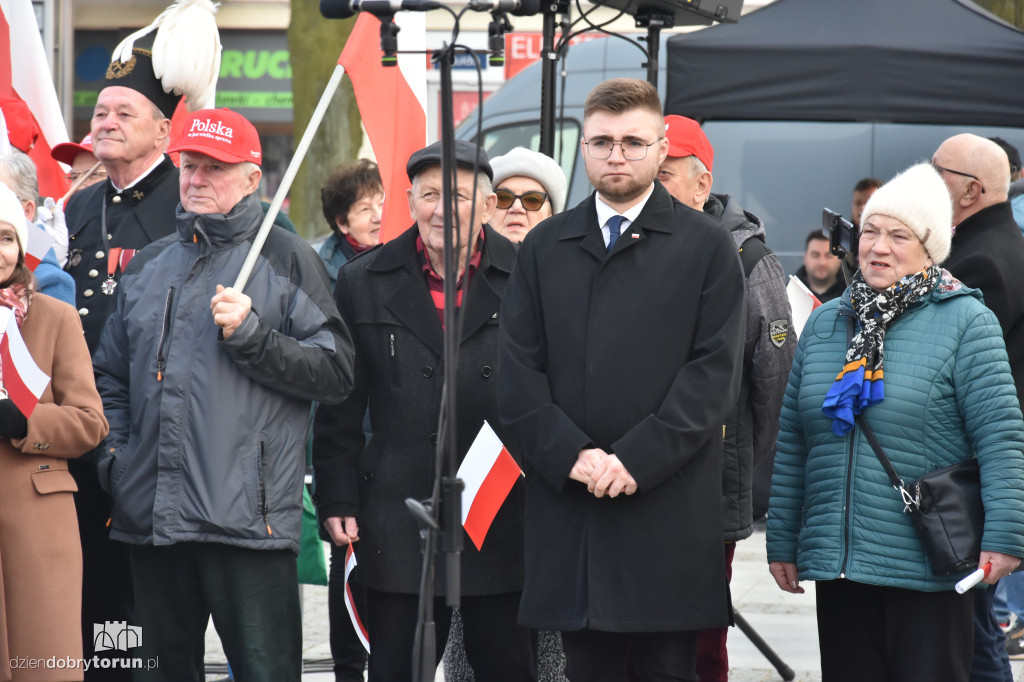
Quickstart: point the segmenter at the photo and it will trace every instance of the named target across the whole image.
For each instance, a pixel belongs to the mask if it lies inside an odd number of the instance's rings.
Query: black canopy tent
[[[666,113],[684,115],[700,120],[857,121],[1019,127],[1024,121],[1024,33],[965,0],[778,0],[773,4],[744,16],[738,24],[722,24],[694,33],[674,36],[668,40]]]

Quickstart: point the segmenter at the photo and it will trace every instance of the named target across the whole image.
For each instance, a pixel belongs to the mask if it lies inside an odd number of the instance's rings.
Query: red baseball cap
[[[668,157],[677,157],[696,156],[706,167],[711,173],[714,159],[714,150],[698,122],[692,119],[677,115],[670,115],[665,117],[665,136],[669,141]]]
[[[91,133],[85,136],[80,143],[67,142],[58,144],[51,149],[51,157],[56,160],[65,164],[71,166],[78,154],[85,152],[89,153],[93,153]]]
[[[260,165],[262,160],[261,147],[258,134],[254,126],[240,114],[229,109],[202,109],[191,114],[185,119],[181,135],[170,147],[167,152],[189,151],[201,153],[227,163],[238,163],[248,161]]]

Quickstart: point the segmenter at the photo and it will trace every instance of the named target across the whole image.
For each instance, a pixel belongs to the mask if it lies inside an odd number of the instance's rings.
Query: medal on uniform
[[[128,249],[120,247],[111,247],[108,253],[107,274],[107,278],[101,285],[101,289],[102,293],[109,296],[114,294],[117,286],[117,281],[113,278],[119,269],[123,273],[130,261],[137,251],[137,249]]]
[[[109,296],[115,293],[117,282],[114,278],[119,262],[119,256],[122,250],[120,247],[109,248],[107,262],[107,279],[101,285],[101,289],[102,293]]]

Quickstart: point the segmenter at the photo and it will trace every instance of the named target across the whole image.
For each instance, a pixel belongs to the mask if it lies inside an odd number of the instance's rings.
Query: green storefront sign
[[[255,123],[291,123],[293,99],[291,84],[292,71],[284,32],[223,30],[221,34],[223,49],[215,102],[217,107],[229,107],[238,111]],[[73,98],[76,120],[90,119],[100,89],[104,86],[103,76],[111,53],[123,35],[116,32],[78,31],[75,37],[75,85]]]

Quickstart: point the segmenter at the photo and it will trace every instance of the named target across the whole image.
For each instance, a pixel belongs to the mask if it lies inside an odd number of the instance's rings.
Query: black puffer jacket
[[[777,256],[769,250],[756,263],[746,279],[747,311],[743,368],[740,397],[726,424],[724,445],[723,500],[725,540],[729,542],[741,540],[752,535],[752,485],[754,468],[773,456],[779,425],[779,415],[797,340],[792,328],[792,319],[784,271]],[[750,238],[765,242],[765,231],[760,219],[744,210],[727,195],[711,194],[703,209],[730,230],[739,251]]]

